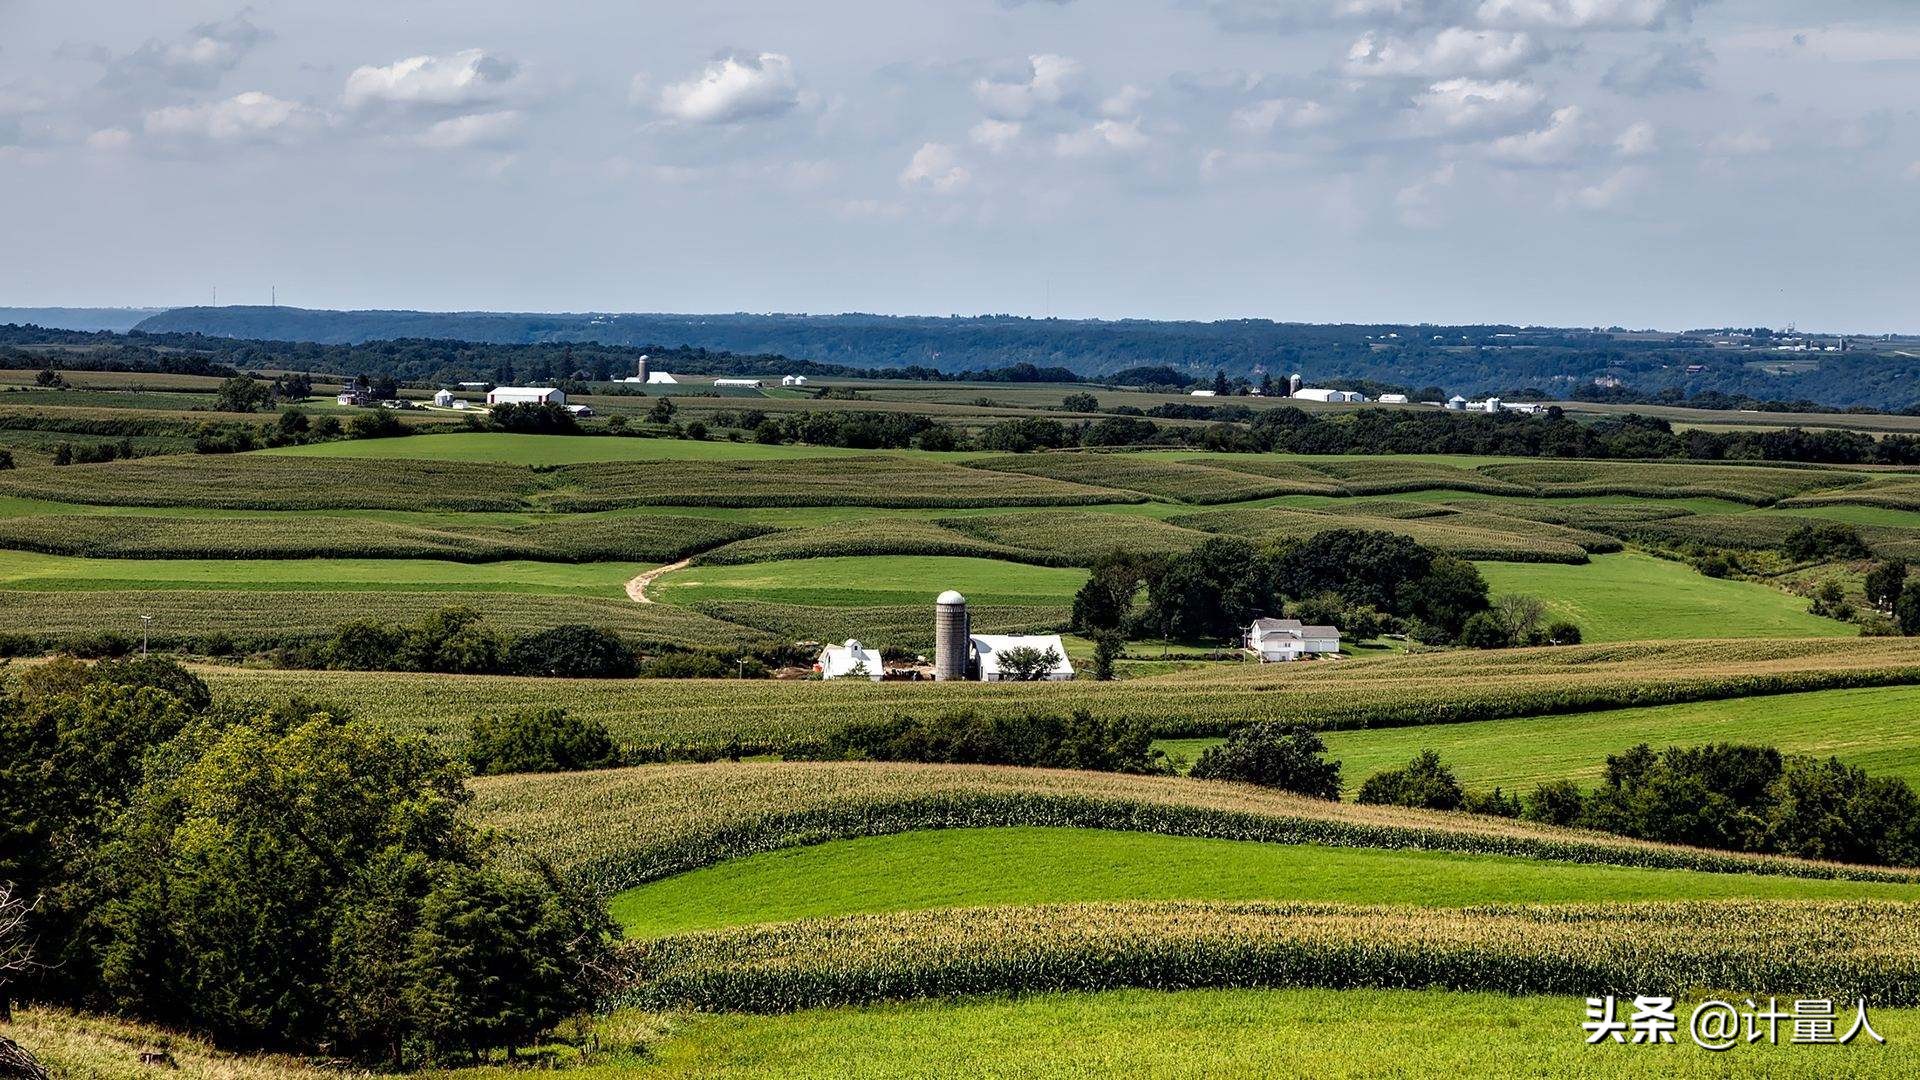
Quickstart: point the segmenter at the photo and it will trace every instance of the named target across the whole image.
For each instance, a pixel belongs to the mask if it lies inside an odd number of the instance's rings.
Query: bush
[[[1530,821],[1561,826],[1571,826],[1579,819],[1584,807],[1585,795],[1573,781],[1564,779],[1542,783],[1523,800],[1521,817]]]
[[[409,428],[387,410],[383,408],[378,410],[363,412],[353,417],[348,427],[348,434],[355,439],[385,438],[405,435],[409,433]]]
[[[1549,625],[1544,632],[1546,643],[1555,646],[1577,645],[1582,643],[1583,636],[1579,625],[1566,621],[1558,621]]]
[[[1793,561],[1858,559],[1868,557],[1868,549],[1854,526],[1839,522],[1820,522],[1803,525],[1793,530],[1782,543],[1782,552]]]
[[[604,723],[598,720],[572,716],[564,709],[550,709],[516,712],[500,718],[482,717],[474,720],[468,750],[468,760],[476,774],[489,775],[519,772],[572,771],[610,767],[620,764],[618,749]]]
[[[565,434],[580,434],[582,430],[575,416],[563,406],[549,402],[503,403],[493,407],[488,417],[489,427],[498,431],[521,433]]]
[[[1497,649],[1507,647],[1513,643],[1504,624],[1492,611],[1481,611],[1469,617],[1462,627],[1459,636],[1459,644],[1478,649]]]
[[[614,632],[580,624],[568,624],[520,637],[508,648],[506,667],[518,674],[573,678],[609,678],[632,676],[636,667],[633,653]]]
[[[129,636],[113,631],[99,631],[91,633],[75,635],[66,639],[59,650],[66,655],[82,659],[94,659],[126,656],[134,650],[136,644]]]
[[[1436,751],[1423,749],[1404,769],[1390,770],[1374,774],[1363,783],[1357,797],[1358,803],[1392,805],[1435,810],[1459,810],[1465,801],[1465,795],[1451,769],[1442,764]]]
[[[1241,781],[1318,798],[1337,800],[1341,795],[1340,762],[1324,760],[1325,744],[1317,734],[1303,727],[1274,722],[1261,722],[1231,732],[1224,744],[1208,748],[1189,772],[1193,778]]]

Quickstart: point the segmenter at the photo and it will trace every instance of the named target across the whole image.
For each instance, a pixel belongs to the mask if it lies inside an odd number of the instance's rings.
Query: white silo
[[[647,383],[650,375],[650,355],[643,355],[638,358],[636,369],[636,381],[641,384]]]
[[[1298,394],[1303,387],[1303,380],[1301,375],[1296,372],[1289,377],[1288,382],[1288,394],[1290,397]]]
[[[966,681],[969,676],[970,625],[965,597],[957,591],[949,590],[939,595],[936,602],[936,613],[934,663],[934,677],[936,681]]]

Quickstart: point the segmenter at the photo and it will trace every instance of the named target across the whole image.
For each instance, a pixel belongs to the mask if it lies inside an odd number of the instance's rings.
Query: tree
[[[1322,758],[1327,748],[1317,734],[1303,727],[1275,722],[1259,722],[1232,731],[1223,744],[1208,748],[1189,772],[1193,778],[1241,781],[1323,799],[1337,800],[1341,794],[1340,763]]]
[[[1166,637],[1183,641],[1232,638],[1256,617],[1277,613],[1281,608],[1272,561],[1241,539],[1215,536],[1171,560],[1154,580],[1149,581],[1145,623]]]
[[[1458,810],[1465,800],[1465,795],[1451,769],[1442,764],[1435,750],[1422,750],[1402,769],[1384,771],[1369,777],[1362,785],[1357,797],[1358,803],[1391,805],[1440,810]]]
[[[1568,621],[1556,621],[1548,626],[1545,631],[1545,644],[1557,646],[1579,645],[1583,639],[1582,631],[1578,625]]]
[[[507,651],[506,667],[520,674],[573,678],[610,678],[631,676],[636,667],[633,653],[616,633],[586,625],[568,624],[519,637]]]
[[[1908,565],[1903,561],[1894,560],[1876,564],[1866,575],[1864,584],[1866,599],[1877,609],[1887,613],[1892,610],[1906,582],[1908,575]]]
[[[44,368],[35,375],[35,385],[40,388],[53,389],[65,389],[69,387],[69,383],[62,375],[50,368]]]
[[[252,412],[257,409],[271,405],[274,399],[274,391],[271,384],[264,383],[244,375],[237,375],[224,380],[217,389],[215,401],[215,410],[225,412]]]
[[[0,880],[0,1022],[11,1020],[12,995],[9,988],[13,981],[34,967],[32,941],[29,935],[29,924],[35,905],[18,892],[12,883]],[[5,1057],[0,1055],[0,1063],[4,1063]]]
[[[1782,543],[1782,551],[1790,559],[1797,561],[1857,559],[1868,557],[1868,549],[1854,526],[1839,522],[1819,522],[1802,525],[1790,532]]]
[[[1212,389],[1216,396],[1224,397],[1228,395],[1230,390],[1229,383],[1223,371],[1216,371],[1212,384]]]
[[[1501,619],[1493,611],[1481,611],[1469,617],[1461,628],[1458,636],[1460,644],[1473,648],[1484,649],[1496,649],[1505,648],[1515,643]]]
[[[519,772],[571,771],[604,768],[620,764],[619,751],[605,724],[599,720],[573,716],[564,709],[547,709],[515,712],[503,717],[480,717],[474,721],[469,741],[468,760],[476,773],[486,775]]]
[[[558,434],[580,434],[581,429],[576,417],[563,406],[550,402],[510,402],[492,407],[488,417],[489,426],[495,430],[519,433]]]
[[[306,413],[298,409],[290,407],[280,413],[276,426],[279,434],[289,440],[296,440],[307,434],[310,429],[310,422]]]
[[[1022,646],[1004,650],[998,654],[998,664],[1003,677],[1008,681],[1039,681],[1045,679],[1062,661],[1060,653],[1050,646],[1045,648]]]
[[[1093,676],[1096,681],[1112,681],[1115,677],[1115,661],[1121,654],[1124,648],[1124,640],[1115,633],[1101,633],[1094,637]]]
[[[1492,602],[1491,614],[1498,622],[1510,645],[1536,645],[1546,643],[1546,634],[1543,624],[1546,612],[1546,604],[1537,597],[1520,594],[1506,594]]]
[[[1099,401],[1093,394],[1081,392],[1067,395],[1063,398],[1062,409],[1067,412],[1082,413],[1090,413],[1099,411]]]
[[[1920,635],[1920,581],[1910,580],[1904,585],[1894,606],[1894,619],[1902,634],[1908,636]]]
[[[1089,579],[1076,594],[1072,606],[1072,629],[1081,634],[1122,633],[1131,619],[1134,601],[1142,585],[1152,570],[1153,559],[1136,554],[1113,550],[1099,557],[1092,566]]]
[[[674,403],[667,396],[661,396],[651,407],[647,415],[648,421],[654,424],[663,425],[671,423],[676,410]]]

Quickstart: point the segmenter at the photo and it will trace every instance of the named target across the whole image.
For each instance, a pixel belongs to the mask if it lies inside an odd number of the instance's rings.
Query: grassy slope
[[[67,590],[112,589],[279,589],[329,591],[387,589],[567,593],[622,597],[624,583],[649,566],[630,563],[564,563],[514,561],[474,564],[424,559],[158,560],[143,559],[96,559],[9,552],[0,570],[0,589]]]
[[[1719,637],[1828,637],[1857,636],[1858,627],[1807,614],[1805,601],[1755,583],[1707,578],[1683,564],[1630,552],[1596,557],[1586,566],[1491,562],[1478,564],[1494,595],[1524,592],[1545,601],[1552,617],[1568,619],[1581,626],[1586,641],[1597,642]]]
[[[656,1015],[627,1010],[596,1020],[593,1033],[604,1050],[593,1062],[558,1073],[579,1080],[834,1076],[860,1080],[937,1076],[990,1076],[1008,1078],[1307,1076],[1328,1078],[1442,1076],[1504,1078],[1698,1078],[1755,1075],[1800,1080],[1846,1075],[1869,1080],[1911,1076],[1920,1070],[1920,1009],[1871,1009],[1870,1017],[1885,1046],[1860,1040],[1849,1046],[1744,1045],[1719,1055],[1699,1050],[1683,1034],[1673,1045],[1589,1047],[1583,1041],[1584,1004],[1577,998],[1402,990],[1201,990],[1053,994],[814,1010],[782,1015]],[[37,1052],[56,1074],[102,1080],[146,1080],[157,1073],[136,1060],[140,1049],[166,1047],[176,1060],[179,1080],[322,1080],[348,1074],[289,1059],[221,1054],[197,1039],[124,1022],[35,1008],[23,1010],[2,1031]],[[419,1080],[500,1080],[527,1075],[524,1069],[495,1066],[422,1071]]]
[[[1024,827],[930,831],[844,841],[755,855],[644,885],[614,896],[610,909],[630,936],[644,937],[792,919],[937,907],[1119,900],[1244,900],[1451,905],[1495,903],[1732,898],[1917,898],[1920,887],[1555,863],[1509,857],[1262,843],[1095,830]]]
[[[649,595],[668,603],[689,604],[707,600],[749,600],[829,606],[927,605],[929,623],[934,598],[947,589],[960,589],[972,603],[987,605],[1056,605],[1069,602],[1088,575],[1080,570],[1036,567],[987,559],[944,556],[867,556],[787,560],[734,566],[698,566],[661,577],[649,589]]]

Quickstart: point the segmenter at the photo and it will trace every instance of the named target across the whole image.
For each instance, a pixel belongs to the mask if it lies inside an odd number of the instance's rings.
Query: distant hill
[[[1140,367],[1170,367],[1191,377],[1303,374],[1310,385],[1388,386],[1509,397],[1677,401],[1722,394],[1729,408],[1744,400],[1897,410],[1920,406],[1920,340],[1853,338],[1791,338],[1763,329],[1675,333],[1500,325],[1310,324],[1251,319],[1204,322],[1065,320],[994,315],[963,317],[836,315],[518,313],[312,310],[280,307],[177,308],[140,321],[142,333],[196,333],[215,337],[347,346],[403,339],[507,345],[586,345],[704,349],[861,369],[922,367],[950,373],[1025,365],[1069,370],[1093,380]]]
[[[145,319],[167,310],[162,308],[74,308],[62,307],[38,308],[0,307],[0,325],[11,324],[34,325],[55,329],[93,332],[98,331],[125,332]]]

